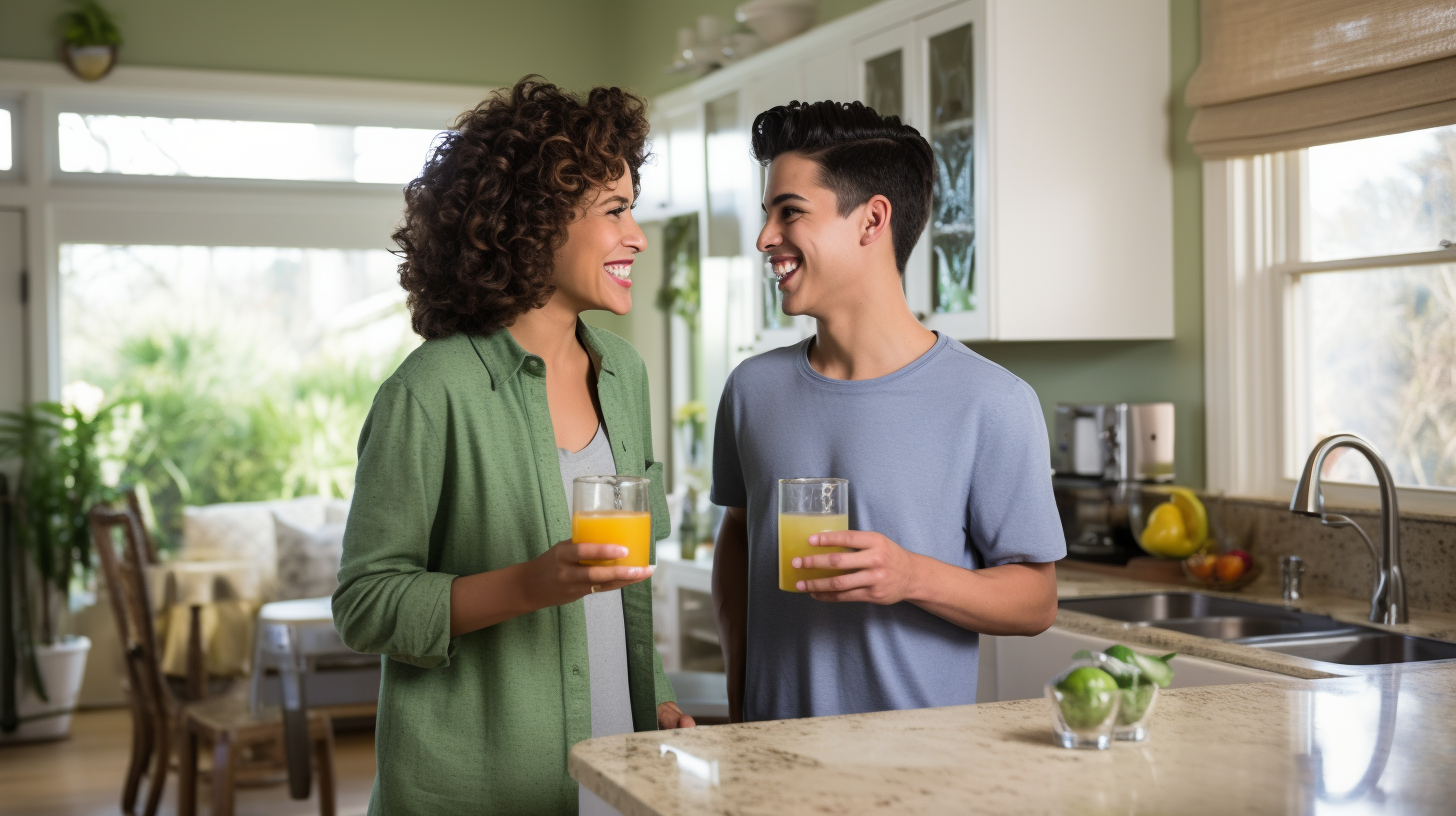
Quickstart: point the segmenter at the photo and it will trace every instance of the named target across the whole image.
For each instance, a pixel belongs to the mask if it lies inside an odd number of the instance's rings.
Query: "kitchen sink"
[[[1166,592],[1143,595],[1130,595],[1095,598],[1069,598],[1058,602],[1062,608],[1145,626],[1153,626],[1221,640],[1235,640],[1250,637],[1330,631],[1348,629],[1349,625],[1325,616],[1293,611],[1280,606],[1230,599],[1193,592],[1183,593]]]
[[[1241,644],[1302,658],[1341,665],[1378,665],[1456,659],[1456,643],[1398,634],[1338,621],[1326,616],[1295,611],[1276,605],[1230,599],[1193,592],[1168,592],[1093,598],[1070,598],[1059,601],[1059,607],[1128,623],[1136,627],[1152,627]]]
[[[1451,659],[1456,659],[1456,644],[1420,637],[1384,632],[1363,627],[1355,627],[1356,632],[1292,639],[1269,638],[1244,641],[1248,645],[1274,652],[1312,660],[1345,665],[1381,665]]]

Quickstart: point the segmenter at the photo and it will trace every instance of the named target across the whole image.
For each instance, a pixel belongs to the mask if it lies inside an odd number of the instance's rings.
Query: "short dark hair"
[[[846,103],[829,101],[811,103],[793,102],[784,106],[776,106],[758,115],[752,126],[752,150],[754,158],[764,166],[783,153],[796,152],[816,162],[820,166],[819,183],[835,193],[840,217],[844,217],[875,195],[884,195],[892,204],[891,235],[897,268],[903,274],[912,250],[929,217],[935,179],[933,150],[919,132],[894,116],[884,117],[858,101]]]
[[[531,74],[510,87],[501,89],[457,119],[453,129],[435,142],[421,175],[405,186],[405,219],[392,236],[398,247],[400,285],[405,289],[414,332],[429,340],[461,333],[489,334],[513,322],[520,314],[545,304],[553,292],[553,258],[566,239],[567,226],[592,191],[629,173],[635,198],[639,185],[639,169],[644,160],[648,124],[644,99],[615,87],[597,87],[580,97]]]

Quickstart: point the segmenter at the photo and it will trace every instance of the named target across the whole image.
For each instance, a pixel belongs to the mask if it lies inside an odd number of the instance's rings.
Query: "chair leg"
[[[196,793],[198,762],[198,736],[184,721],[179,733],[178,751],[179,755],[179,784],[177,809],[179,816],[196,816]]]
[[[153,730],[156,741],[153,759],[152,779],[149,785],[145,816],[156,816],[165,787],[171,759],[171,743],[172,733],[166,722],[166,715],[162,714]]]
[[[151,721],[140,709],[139,705],[134,699],[132,705],[132,750],[124,785],[121,804],[122,812],[129,815],[134,814],[141,780],[145,776],[151,751],[150,729]]]
[[[231,733],[223,732],[216,735],[213,750],[213,801],[212,816],[232,816],[234,801],[234,756]]]
[[[314,752],[317,768],[320,816],[335,816],[334,742],[332,728],[326,726],[314,741]]]

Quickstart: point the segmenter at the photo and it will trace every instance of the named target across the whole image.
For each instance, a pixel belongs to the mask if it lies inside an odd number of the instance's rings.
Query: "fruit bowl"
[[[1195,555],[1181,561],[1180,566],[1188,583],[1198,587],[1220,591],[1237,591],[1247,586],[1257,579],[1261,572],[1260,563],[1250,560],[1242,573],[1232,580],[1221,580],[1216,572],[1210,574],[1205,577],[1198,574],[1189,562],[1200,556]]]

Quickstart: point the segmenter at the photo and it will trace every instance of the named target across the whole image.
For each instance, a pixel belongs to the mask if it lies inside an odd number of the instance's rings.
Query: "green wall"
[[[733,25],[733,11],[742,0],[529,0],[247,0],[102,0],[118,18],[126,40],[121,55],[123,64],[487,85],[509,84],[526,73],[539,73],[554,82],[578,89],[605,83],[626,85],[652,96],[690,80],[662,71],[672,60],[677,27],[693,25],[699,13],[717,14]],[[66,0],[0,0],[0,59],[54,60],[57,40],[55,19],[72,5]],[[821,0],[821,22],[869,5],[871,0]]]
[[[1199,60],[1198,0],[1170,0],[1172,96],[1168,103],[1172,115],[1169,147],[1173,162],[1174,296],[1175,338],[1171,341],[1120,341],[1012,343],[974,343],[972,348],[1022,377],[1038,392],[1050,427],[1054,405],[1059,402],[1172,401],[1176,407],[1175,453],[1179,483],[1202,488],[1205,478],[1205,420],[1203,366],[1202,202],[1201,163],[1184,138],[1193,112],[1183,104],[1183,89]]]

